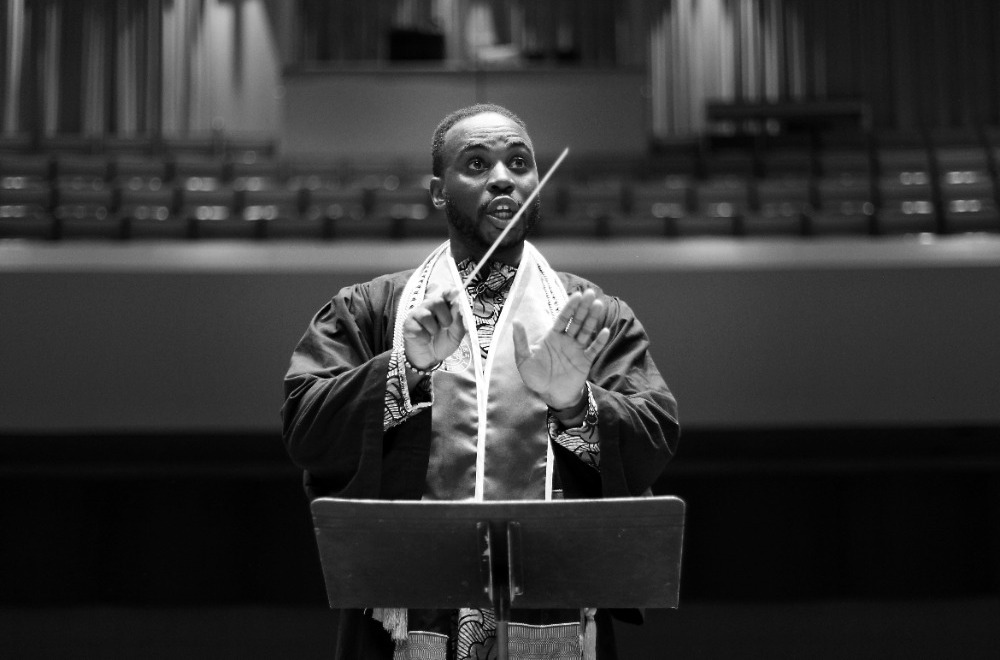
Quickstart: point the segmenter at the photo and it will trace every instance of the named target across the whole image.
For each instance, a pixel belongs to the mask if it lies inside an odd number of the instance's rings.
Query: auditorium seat
[[[940,172],[939,185],[943,218],[943,229],[944,233],[991,232],[1000,231],[1000,214],[998,214],[995,180],[989,170],[977,169],[947,169]],[[964,162],[960,167],[979,166],[976,162]]]
[[[869,135],[861,131],[823,132],[817,140],[806,134],[716,136],[654,146],[652,153],[627,157],[590,155],[569,161],[543,195],[543,217],[535,236],[565,238],[742,235],[794,235],[1000,232],[994,148],[1000,149],[1000,141],[986,143],[982,134],[965,129],[950,133]],[[0,144],[0,233],[5,236],[122,238],[328,238],[398,239],[445,238],[447,222],[429,201],[426,167],[398,159],[291,161],[278,157],[273,140],[229,137],[219,134],[160,140],[142,136],[55,136],[42,140],[43,151],[21,151],[32,144],[23,137]]]
[[[734,147],[713,150],[705,159],[706,178],[693,182],[693,212],[676,219],[674,225],[678,236],[733,236],[738,234],[742,216],[752,210],[751,187],[755,172],[754,155],[747,150],[742,150]]]
[[[271,214],[270,208],[253,206],[248,217],[243,214],[243,197],[246,191],[236,189],[230,179],[231,173],[225,162],[216,157],[181,157],[175,161],[175,179],[178,191],[177,214],[181,220],[187,220],[189,235],[195,238],[260,238],[266,233],[260,223],[269,218],[257,217]],[[240,184],[247,184],[245,179]]]
[[[812,181],[807,175],[797,176],[774,177],[760,180],[756,184],[757,205],[761,214],[767,216],[790,216],[810,212],[813,206],[813,196]]]
[[[228,170],[224,174],[230,179],[233,186],[239,190],[255,190],[278,189],[288,185],[288,171],[284,163],[278,159],[268,158],[261,158],[251,155],[245,155],[241,158],[228,161]]]
[[[937,233],[939,226],[932,188],[929,180],[922,175],[917,175],[913,178],[908,178],[904,175],[903,180],[884,179],[879,182],[879,201],[877,213],[878,232],[883,234]]]
[[[723,176],[711,176],[694,184],[694,213],[676,219],[675,225],[678,236],[732,235],[738,234],[741,217],[752,210],[751,191],[752,178],[748,176],[725,175]]]
[[[178,212],[200,219],[224,219],[230,217],[236,209],[236,192],[231,186],[216,179],[197,177],[191,177],[178,182],[177,188],[179,196]]]
[[[53,159],[53,175],[59,184],[81,187],[93,187],[107,184],[112,179],[112,161],[104,154],[58,154]]]
[[[934,160],[939,183],[943,186],[952,185],[978,184],[982,182],[989,182],[992,178],[992,169],[987,150],[981,145],[941,145],[934,150]]]
[[[53,213],[60,238],[83,238],[112,239],[121,237],[121,226],[114,213],[116,199],[111,180],[111,163],[104,154],[84,154],[60,153],[54,157],[54,169],[55,182],[53,202]]]
[[[268,158],[260,158],[248,153],[231,162],[228,174],[231,178],[231,185],[237,193],[237,203],[239,215],[245,220],[269,220],[282,219],[290,221],[299,219],[303,210],[303,193],[296,187],[290,186],[287,179],[287,170],[279,160]]]
[[[159,188],[125,189],[120,192],[121,196],[117,215],[121,218],[123,235],[133,239],[182,239],[191,237],[191,221],[176,213],[178,196],[176,191],[171,185],[165,185]]]
[[[179,188],[190,190],[212,190],[219,189],[223,184],[228,182],[230,171],[226,162],[222,159],[214,156],[187,154],[179,154],[171,157],[168,161],[168,171],[172,179]]]
[[[757,210],[743,212],[742,231],[747,235],[800,235],[804,233],[803,216],[813,211],[811,181],[807,176],[796,177],[786,176],[763,179],[756,183]]]
[[[390,237],[393,229],[391,219],[369,216],[366,206],[370,204],[367,191],[359,186],[325,186],[307,191],[305,202],[305,219],[322,223],[323,227],[323,235],[327,238],[364,238],[373,239]]]
[[[0,186],[0,238],[55,238],[51,210],[52,191],[49,184],[45,182],[12,186]]]
[[[610,227],[611,236],[648,236],[677,235],[676,220],[689,214],[693,206],[693,179],[689,176],[669,176],[659,180],[639,182],[629,187],[625,199],[627,213]]]
[[[237,196],[233,188],[224,184],[216,184],[209,179],[196,179],[187,179],[187,187],[178,187],[179,195],[177,213],[183,217],[192,218],[202,221],[225,220],[235,216]]]
[[[324,159],[307,160],[294,159],[284,161],[284,171],[287,185],[292,188],[310,190],[325,188],[336,188],[345,185],[346,178],[344,174],[344,168],[343,164]]]
[[[103,182],[74,179],[68,182],[59,181],[55,189],[53,211],[55,217],[63,221],[67,228],[74,223],[80,225],[82,234],[87,235],[89,231],[88,226],[93,225],[93,230],[97,236],[105,236],[111,223],[114,207],[114,196],[111,187]],[[66,237],[74,234],[70,231],[64,231]]]
[[[944,219],[943,217],[944,231],[948,233],[989,232],[1000,232],[1000,212],[994,197],[969,197],[967,198],[944,200],[943,205]]]
[[[236,217],[237,207],[236,190],[229,184],[229,173],[226,163],[219,157],[201,154],[182,153],[172,156],[169,167],[172,180],[178,192],[177,206],[175,212],[183,219],[202,221],[224,221]]]
[[[816,194],[817,208],[807,216],[808,233],[815,235],[864,235],[872,232],[875,209],[875,198],[871,180],[866,176],[855,176],[848,173],[832,177],[823,177],[816,182]]]
[[[169,182],[168,164],[163,158],[135,153],[117,154],[114,161],[114,183],[118,196],[116,213],[123,223],[123,235],[132,238],[183,238],[188,235],[186,222],[175,215],[179,205],[179,196],[174,185]]]
[[[706,217],[725,218],[733,218],[750,211],[752,207],[751,186],[751,179],[734,176],[720,176],[696,182],[694,188],[694,201],[696,213]]]
[[[998,215],[995,181],[986,147],[977,134],[967,133],[958,135],[943,136],[935,134],[934,160],[943,216],[943,232],[956,233],[989,231],[994,232],[1000,230]]]
[[[4,186],[0,187],[0,217],[39,217],[51,212],[53,192],[48,183],[36,183],[29,185]]]
[[[911,133],[886,133],[878,136],[876,151],[876,184],[878,232],[884,234],[897,234],[935,232],[939,230],[933,181],[934,171],[929,147],[923,135]]]
[[[608,178],[583,182],[574,181],[559,187],[556,192],[557,204],[549,204],[551,197],[544,193],[543,219],[539,227],[539,235],[550,237],[577,238],[589,239],[608,235],[625,215],[624,190],[623,178]]]
[[[50,238],[54,236],[51,212],[53,194],[51,173],[52,169],[52,160],[47,154],[10,152],[0,154],[0,237]]]
[[[338,183],[345,186],[352,185],[373,190],[422,187],[427,191],[429,176],[426,167],[419,166],[405,159],[393,158],[357,159],[344,161],[338,164]]]
[[[112,158],[112,176],[116,186],[120,188],[128,187],[133,189],[146,188],[157,188],[167,182],[170,175],[167,162],[163,158],[139,154],[115,154]]]
[[[907,146],[905,147],[880,147],[877,152],[878,176],[883,179],[891,179],[920,178],[925,177],[929,179],[932,172],[930,153],[925,147],[917,146]]]
[[[51,155],[40,153],[11,154],[0,154],[0,188],[25,188],[43,184],[48,185],[53,181],[53,160]]]
[[[303,195],[302,191],[285,187],[278,188],[250,189],[239,191],[239,204],[241,217],[245,220],[296,220],[302,215],[303,205],[302,199]]]
[[[384,224],[390,228],[387,236],[395,238],[443,237],[447,234],[443,217],[431,204],[429,189],[424,187],[412,179],[404,179],[402,184],[397,176],[392,177],[365,177],[368,182],[381,179],[382,185],[367,190],[369,202],[367,213],[369,220],[380,225]]]

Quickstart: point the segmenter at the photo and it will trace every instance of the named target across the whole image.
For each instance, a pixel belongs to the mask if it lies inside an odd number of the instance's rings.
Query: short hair
[[[526,124],[513,112],[499,105],[491,103],[480,103],[458,109],[448,114],[438,125],[433,135],[432,142],[432,172],[434,176],[441,176],[444,169],[443,157],[444,138],[449,129],[463,119],[485,113],[496,113],[508,118],[527,132]]]

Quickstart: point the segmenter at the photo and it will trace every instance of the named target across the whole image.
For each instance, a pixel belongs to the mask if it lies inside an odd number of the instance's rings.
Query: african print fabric
[[[481,357],[485,363],[496,325],[518,268],[498,261],[493,261],[481,270],[466,289],[476,326]],[[384,428],[389,429],[401,423],[424,408],[430,406],[433,398],[430,377],[420,380],[417,393],[411,394],[406,386],[406,378],[401,347],[396,347],[390,356],[384,417]],[[599,470],[600,457],[597,433],[597,405],[587,384],[588,408],[583,422],[580,427],[565,429],[552,414],[548,416],[547,424],[551,440],[570,450],[589,466]],[[458,263],[457,268],[463,282],[476,266],[470,258]]]
[[[468,307],[475,329],[478,354],[457,361],[451,356],[442,368],[443,378],[472,367],[486,370],[499,359],[489,353],[518,273],[518,268],[495,261],[481,271],[466,289]],[[546,626],[508,625],[509,645],[513,658],[549,658],[555,660],[581,657],[581,626],[576,622]],[[411,400],[406,391],[406,375],[402,368],[402,341],[397,341],[390,359],[385,412],[385,428],[390,428],[430,405],[435,399],[435,388],[429,385],[438,375],[425,377]],[[495,657],[496,625],[494,614],[488,609],[463,609],[458,612],[457,632],[454,649],[458,660],[477,660]],[[587,465],[599,470],[596,405],[588,384],[588,409],[583,424],[575,429],[563,429],[550,411],[542,410],[546,426],[544,435],[574,452]],[[431,646],[439,643],[435,632],[411,631],[406,636],[405,612],[376,610],[375,618],[386,623],[391,619],[397,622],[391,631],[398,644],[396,659],[435,657],[444,659],[447,655],[429,656]],[[435,497],[444,486],[443,497],[447,499],[469,497],[453,484],[464,481],[461,475],[470,474],[468,464],[459,463],[457,468],[435,461],[433,448],[427,493]],[[397,319],[396,336],[400,336],[403,314],[421,300],[432,277],[433,265],[442,257],[441,248],[414,274],[404,293]],[[550,275],[551,271],[538,255],[540,278],[534,274],[537,289],[530,289],[547,301],[549,319],[554,318],[566,297],[561,284]],[[449,456],[460,450],[459,439],[468,436],[467,422],[455,420],[460,424],[448,436]],[[451,272],[463,282],[475,265],[467,259]],[[473,474],[477,475],[476,499],[483,498],[481,458]],[[455,408],[461,410],[469,404],[444,405],[444,418]],[[546,488],[541,497],[552,497],[550,475],[544,478]],[[527,272],[533,274],[535,251],[527,247],[531,256]],[[437,394],[454,398],[452,385]],[[491,390],[509,381],[502,379],[489,385]],[[509,405],[494,400],[494,405],[509,410]],[[539,496],[525,494],[512,497],[532,499]],[[486,472],[486,493],[490,494],[489,476]],[[514,485],[508,475],[500,483]],[[524,307],[525,300],[519,296],[518,305]],[[517,315],[522,322],[532,318]],[[479,423],[470,419],[473,429]],[[551,454],[546,461],[551,469]],[[507,361],[513,360],[508,349]]]

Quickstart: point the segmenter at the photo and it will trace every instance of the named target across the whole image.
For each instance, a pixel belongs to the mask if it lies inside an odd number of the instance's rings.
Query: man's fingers
[[[448,329],[450,335],[457,340],[462,338],[466,333],[466,327],[463,320],[461,311],[456,307],[452,307],[452,321]]]
[[[435,320],[438,328],[446,328],[451,326],[454,320],[454,315],[451,306],[443,300],[430,303],[427,308],[429,312]]]
[[[597,335],[584,352],[585,356],[592,362],[608,343],[610,336],[610,328],[604,327],[599,331]]]
[[[429,335],[434,336],[439,332],[442,326],[439,322],[438,319],[431,309],[425,307],[423,308],[415,308],[411,313],[411,317],[421,329]]]
[[[569,297],[563,308],[557,316],[552,329],[557,332],[568,332],[571,327],[577,307],[582,296],[579,292],[573,292]]]
[[[457,289],[451,288],[442,290],[436,287],[429,287],[428,294],[422,305],[432,313],[439,328],[447,328],[453,325],[456,318],[460,315],[454,303],[457,293]]]
[[[604,303],[599,300],[592,300],[586,311],[583,315],[583,319],[576,338],[584,342],[589,341],[595,332],[603,325],[604,317]]]
[[[605,306],[602,300],[596,297],[596,292],[591,288],[581,294],[575,293],[569,299],[563,310],[557,318],[555,330],[563,333],[583,343],[587,343],[603,324],[605,319]]]

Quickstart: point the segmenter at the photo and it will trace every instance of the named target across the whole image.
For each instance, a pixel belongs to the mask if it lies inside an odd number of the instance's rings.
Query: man
[[[343,289],[316,315],[295,351],[285,380],[284,441],[293,461],[304,470],[308,496],[377,499],[477,500],[624,497],[646,494],[676,450],[679,431],[675,401],[649,355],[647,334],[626,304],[575,275],[554,272],[525,237],[539,217],[539,202],[528,208],[466,290],[461,285],[539,183],[533,145],[521,119],[496,105],[476,105],[448,115],[434,132],[431,200],[447,214],[449,239],[414,270],[388,275]],[[432,611],[375,610],[341,612],[336,658],[495,658],[495,618],[490,610]],[[535,644],[533,657],[580,657],[582,632],[580,612],[513,612],[510,639]],[[616,657],[609,613],[601,611],[582,628],[596,632],[596,653],[602,659]],[[638,612],[615,612],[621,618],[639,619]]]

